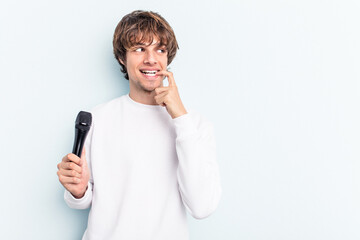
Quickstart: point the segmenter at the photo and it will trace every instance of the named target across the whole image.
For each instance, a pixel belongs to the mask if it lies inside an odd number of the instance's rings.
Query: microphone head
[[[75,124],[76,129],[77,128],[79,128],[83,130],[89,130],[92,123],[92,117],[91,113],[83,111],[80,111],[77,116]]]

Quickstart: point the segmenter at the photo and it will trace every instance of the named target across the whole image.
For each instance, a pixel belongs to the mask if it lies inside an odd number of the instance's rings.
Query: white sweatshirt
[[[84,234],[83,240],[110,240],[114,239],[125,240],[189,240],[185,208],[195,218],[199,219],[207,217],[217,208],[221,195],[221,189],[219,171],[216,159],[216,149],[213,129],[213,125],[196,112],[190,111],[185,115],[172,119],[165,107],[158,105],[148,105],[135,102],[127,94],[94,108],[92,112],[93,122],[85,143],[86,157],[91,175],[87,191],[82,199],[75,199],[66,189],[64,196],[66,202],[71,208],[84,209],[91,206],[87,229]]]

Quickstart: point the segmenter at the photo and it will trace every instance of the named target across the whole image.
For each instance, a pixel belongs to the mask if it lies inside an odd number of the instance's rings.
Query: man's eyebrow
[[[148,44],[140,43],[136,43],[132,46],[151,46]],[[167,45],[158,43],[154,46],[161,47],[165,47],[166,49],[166,46]]]
[[[145,46],[146,44],[141,42],[137,42],[137,43],[134,44],[140,46]]]

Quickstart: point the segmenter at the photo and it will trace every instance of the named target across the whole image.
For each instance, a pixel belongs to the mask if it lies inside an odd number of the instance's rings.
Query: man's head
[[[175,35],[172,29],[165,19],[158,14],[150,11],[144,11],[138,10],[126,15],[125,15],[116,27],[113,40],[113,49],[115,57],[121,66],[121,71],[125,74],[125,78],[129,80],[129,76],[127,66],[127,52],[137,46],[145,44],[148,46],[157,41],[157,45],[166,47],[167,53],[167,65],[169,65],[175,57],[178,46]]]

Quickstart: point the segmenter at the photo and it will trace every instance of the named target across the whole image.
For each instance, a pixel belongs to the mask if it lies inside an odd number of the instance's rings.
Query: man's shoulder
[[[126,94],[108,101],[103,103],[99,104],[92,108],[90,112],[92,113],[94,119],[94,117],[96,118],[101,116],[104,117],[115,114],[120,111],[126,101]]]
[[[126,99],[126,94],[108,101],[103,103],[101,103],[97,105],[91,109],[91,113],[97,114],[95,113],[105,112],[110,110],[110,111],[114,109],[114,108],[118,108]]]

